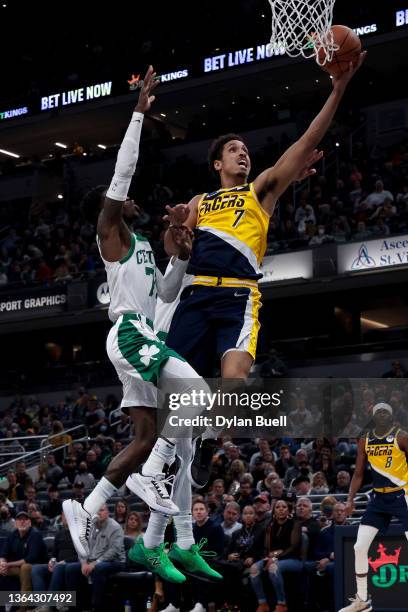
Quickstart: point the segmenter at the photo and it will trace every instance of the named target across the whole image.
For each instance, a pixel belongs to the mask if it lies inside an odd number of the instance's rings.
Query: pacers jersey
[[[373,488],[397,487],[408,485],[408,466],[405,452],[399,448],[397,440],[399,430],[396,426],[387,434],[381,438],[376,435],[374,430],[368,432],[366,436],[365,447],[368,460],[371,468],[373,479]]]
[[[262,277],[260,267],[267,245],[267,235],[269,223],[269,215],[264,211],[259,202],[252,183],[231,188],[223,188],[211,193],[204,194],[199,202],[195,237],[188,272],[192,274],[234,278],[258,279]]]
[[[131,245],[126,256],[116,262],[108,262],[101,257],[105,266],[110,297],[109,314],[110,321],[115,322],[122,314],[133,313],[143,314],[152,321],[154,320],[156,303],[156,268],[154,256],[150,243],[144,236],[137,234],[131,234]],[[100,243],[97,237],[97,243],[100,251]]]

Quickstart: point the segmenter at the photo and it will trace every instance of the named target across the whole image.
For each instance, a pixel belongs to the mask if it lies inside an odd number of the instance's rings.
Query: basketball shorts
[[[167,345],[187,360],[197,372],[203,376],[211,376],[215,356],[219,361],[228,351],[237,350],[248,352],[255,359],[258,334],[260,326],[258,318],[258,312],[261,305],[261,295],[254,281],[251,286],[204,286],[200,284],[194,284],[185,288],[181,295],[180,302],[174,314],[166,341]]]
[[[161,371],[171,357],[180,363],[179,373],[177,367],[173,369],[176,375],[185,376],[187,370],[185,360],[173,350],[167,347],[157,336],[153,330],[153,323],[143,315],[137,314],[125,314],[120,316],[111,329],[107,338],[107,350],[108,356],[115,368],[123,387],[123,396],[121,407],[125,408],[138,406],[157,407],[157,387]]]
[[[404,489],[389,493],[381,493],[373,491],[365,512],[361,520],[361,524],[372,526],[378,528],[380,532],[384,533],[387,529],[392,518],[395,517],[403,526],[404,531],[408,531],[408,496],[406,491]]]

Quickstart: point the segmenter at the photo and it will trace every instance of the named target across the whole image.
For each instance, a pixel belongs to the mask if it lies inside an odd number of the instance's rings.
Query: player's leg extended
[[[127,478],[147,456],[155,439],[155,420],[152,408],[135,407],[129,409],[135,428],[135,436],[131,443],[116,456],[110,463],[105,474],[82,504],[74,500],[64,500],[63,508],[75,547],[80,557],[87,558],[89,551],[89,538],[92,519],[107,500],[116,493],[118,489],[125,483]]]
[[[379,530],[375,527],[363,524],[359,526],[356,542],[354,546],[355,554],[355,568],[357,587],[357,592],[356,597],[352,599],[350,605],[343,608],[338,612],[349,612],[372,611],[371,601],[368,596],[367,589],[368,561],[368,553],[370,546]]]

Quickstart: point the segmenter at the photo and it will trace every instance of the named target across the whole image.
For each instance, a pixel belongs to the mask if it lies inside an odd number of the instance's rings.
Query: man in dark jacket
[[[31,578],[32,566],[37,563],[45,562],[47,558],[46,546],[41,535],[36,529],[31,526],[31,520],[29,516],[26,512],[20,511],[16,517],[16,529],[10,533],[0,554],[0,590],[4,591],[13,590],[13,583],[17,578],[20,581],[21,591],[32,591],[32,582]]]
[[[69,529],[67,527],[64,513],[61,518],[64,527],[57,532],[55,536],[53,551],[53,555],[48,564],[35,564],[32,568],[32,582],[34,591],[46,591],[47,589],[51,592],[64,590],[64,584],[65,576],[64,569],[61,565],[78,561],[78,557],[70,535]]]

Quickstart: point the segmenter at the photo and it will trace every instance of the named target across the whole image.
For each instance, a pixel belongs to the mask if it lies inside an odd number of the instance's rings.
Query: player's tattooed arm
[[[360,438],[358,442],[357,458],[354,473],[352,478],[350,484],[349,492],[346,504],[346,512],[348,515],[352,513],[354,509],[354,500],[355,496],[361,487],[363,481],[364,473],[367,461],[367,457],[365,447],[365,438]]]

